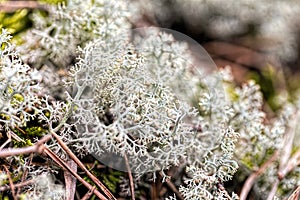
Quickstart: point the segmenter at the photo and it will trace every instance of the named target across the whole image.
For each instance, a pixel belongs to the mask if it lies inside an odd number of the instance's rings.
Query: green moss
[[[255,166],[254,167],[255,162],[253,162],[253,158],[251,154],[249,152],[248,154],[244,156],[241,160],[241,163],[250,170],[252,171]]]
[[[24,97],[20,94],[15,94],[15,96],[14,94],[12,98],[20,102],[23,102],[24,101]]]
[[[9,200],[9,197],[6,196],[2,199],[6,200]]]
[[[231,101],[235,102],[239,99],[239,95],[235,92],[235,89],[233,85],[226,83],[225,82],[226,86],[226,93],[230,99]]]
[[[0,12],[0,30],[3,28],[7,29],[14,37],[13,38],[13,42],[17,44],[21,44],[23,42],[20,36],[20,33],[22,33],[26,31],[30,28],[31,28],[33,23],[31,19],[30,20],[30,16],[32,12],[30,9],[20,9],[13,12]],[[64,2],[66,2],[66,0],[39,0],[40,3],[53,4],[58,4]],[[41,11],[41,13],[45,13],[47,12]]]
[[[51,114],[49,111],[45,111],[44,114],[47,118],[50,118]]]
[[[27,127],[25,130],[26,134],[27,132],[29,136],[38,136],[40,137],[44,135],[46,131],[46,130],[38,126],[35,126],[31,127]]]
[[[4,120],[10,120],[10,116],[7,115],[3,113],[0,113],[0,118]]]
[[[29,18],[29,11],[26,9],[21,9],[11,13],[0,12],[0,28],[5,28],[13,35],[15,35],[26,30],[31,27],[31,22]]]
[[[12,171],[10,175],[12,180],[14,182],[20,181],[21,177],[22,177],[23,173],[22,171],[18,172],[17,173],[17,174],[13,172]],[[4,180],[1,182],[2,185],[9,184],[9,179],[8,178]]]
[[[29,126],[24,128],[24,131],[20,131],[22,130],[16,128],[12,130],[18,135],[18,136],[22,138],[26,138],[34,136],[40,137],[44,135],[46,132],[46,130],[39,126]]]
[[[115,193],[117,192],[117,188],[119,184],[120,180],[121,177],[124,176],[124,173],[119,171],[115,171],[111,169],[108,169],[110,170],[103,172],[105,171],[92,170],[92,172],[95,176],[99,178],[99,180],[103,182],[106,187],[113,193]],[[89,183],[94,186],[96,186],[92,180],[87,176],[83,177],[83,179]],[[95,165],[96,164],[99,162],[95,161]]]
[[[280,78],[274,66],[268,64],[262,68],[259,72],[252,72],[249,77],[251,79],[255,80],[256,83],[260,85],[261,91],[265,99],[270,107],[273,111],[277,111],[280,108],[276,101],[275,97],[279,94],[280,88],[278,88],[278,84],[275,83],[283,80],[277,80]]]
[[[6,91],[8,95],[9,94],[12,94],[14,92],[12,88],[11,87],[7,87]]]
[[[10,102],[11,105],[13,106],[17,106],[21,104],[23,101],[24,103],[24,97],[20,94],[14,94],[12,97],[11,101]]]
[[[39,126],[32,126],[30,127],[26,127],[23,129],[17,128],[13,129],[13,132],[17,134],[22,140],[23,141],[18,141],[14,140],[12,141],[14,146],[15,147],[19,147],[32,146],[33,144],[32,140],[33,138],[42,137],[46,132],[46,130]]]
[[[26,200],[26,194],[21,194],[17,197],[21,200]]]
[[[120,177],[124,174],[123,173],[119,171],[110,171],[110,173],[101,173],[100,176],[103,182],[108,188],[108,189],[114,193],[116,193],[117,187],[120,181]]]
[[[11,142],[13,142],[13,146],[16,147],[21,147],[32,146],[33,144],[30,139],[26,139],[22,141],[18,141],[14,140]]]

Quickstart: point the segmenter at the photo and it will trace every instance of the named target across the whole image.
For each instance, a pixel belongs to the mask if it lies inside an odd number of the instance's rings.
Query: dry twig
[[[131,192],[132,200],[135,200],[134,188],[134,184],[131,170],[130,168],[128,159],[126,154],[124,154],[124,158],[125,160],[126,166],[128,173],[130,184],[130,188]]]
[[[267,200],[273,200],[279,185],[280,182],[277,178],[273,184],[272,188],[267,198]]]
[[[95,189],[95,185],[92,189],[87,192],[81,200],[86,200],[90,199],[90,198],[93,193]]]
[[[40,153],[44,150],[40,147],[44,146],[42,145],[53,137],[51,135],[50,133],[42,138],[32,146],[25,147],[19,148],[12,148],[2,149],[0,152],[0,158],[5,158],[11,156],[23,155],[33,153]]]
[[[300,113],[300,111],[298,111],[294,114],[293,118],[290,123],[286,134],[285,135],[285,139],[284,144],[283,142],[284,147],[281,152],[279,166],[279,172],[283,171],[284,168],[286,168],[286,164],[287,164],[292,152],[293,144],[294,139],[297,125]]]
[[[38,3],[40,2],[34,1],[8,1],[0,3],[0,10],[6,12],[13,12],[19,9],[25,9],[23,8],[32,9],[38,9],[47,11],[49,9],[48,6]]]
[[[65,182],[66,192],[66,200],[73,200],[75,195],[76,187],[76,180],[77,180],[70,172],[66,171],[64,173]],[[74,170],[75,173],[77,173],[77,167],[76,163],[72,160],[67,161],[67,163],[72,170]]]
[[[35,179],[31,179],[20,183],[14,184],[15,189],[16,188],[20,188],[23,187],[27,185],[33,184],[35,181]],[[0,186],[0,192],[6,191],[7,190],[11,190],[11,187],[9,186]]]
[[[281,180],[290,172],[296,167],[299,165],[300,165],[300,147],[295,154],[294,152],[294,154],[288,161],[285,166],[281,167],[283,168],[279,170],[278,174],[278,178]]]
[[[64,169],[67,170],[75,177],[85,186],[90,190],[94,187],[91,185],[82,178],[73,170],[61,159],[53,152],[47,147],[45,147],[45,153],[59,165]],[[93,190],[94,194],[98,196],[101,200],[107,200],[107,198],[101,194],[98,190]]]
[[[175,185],[168,179],[166,181],[167,186],[173,191],[180,200],[184,200],[183,196],[181,194],[177,189]],[[163,177],[164,176],[162,172],[160,172],[160,175]]]
[[[246,200],[247,197],[249,192],[251,189],[254,183],[259,176],[264,173],[267,168],[276,160],[280,152],[276,151],[275,152],[271,157],[271,158],[264,163],[258,170],[250,175],[247,179],[243,186],[240,196],[240,200]]]
[[[51,158],[60,166],[64,169],[68,170],[69,172],[81,182],[89,189],[91,190],[92,189],[92,185],[91,185],[85,181],[73,170],[62,160],[47,147],[44,144],[54,136],[60,145],[66,152],[75,162],[96,184],[109,198],[110,199],[116,199],[110,192],[93,174],[88,171],[82,163],[73,153],[59,137],[56,133],[52,132],[52,133],[47,135],[42,138],[32,146],[20,148],[14,148],[2,149],[0,152],[0,158],[5,158],[5,157],[21,155],[33,153],[38,153],[40,154],[45,153]],[[107,198],[102,195],[98,190],[94,190],[94,193],[101,199],[106,200]],[[14,187],[15,186],[11,185],[10,187],[13,191]]]
[[[56,140],[57,140],[59,144],[65,151],[70,157],[70,158],[74,160],[75,162],[92,180],[109,198],[110,199],[116,200],[116,199],[113,195],[106,187],[103,183],[102,183],[89,171],[87,169],[83,164],[75,155],[67,146],[60,138],[56,133],[52,131],[51,133]]]
[[[8,177],[9,183],[11,190],[12,195],[14,199],[15,200],[17,200],[17,197],[16,196],[14,184],[11,178],[10,172],[6,166],[4,164],[3,166],[4,168]]]
[[[298,200],[299,199],[300,191],[300,184],[289,197],[288,200]]]
[[[24,173],[23,171],[21,182],[24,182],[25,181],[28,174],[28,168],[25,168]],[[33,157],[33,154],[31,154],[29,158],[28,165],[31,165]],[[17,194],[18,196],[21,191],[21,187],[18,187],[17,190]]]

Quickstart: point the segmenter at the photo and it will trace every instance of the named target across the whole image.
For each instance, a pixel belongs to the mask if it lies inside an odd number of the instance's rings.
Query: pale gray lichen
[[[114,160],[122,163],[112,166],[124,171],[124,156],[128,157],[131,170],[139,174],[167,169],[173,166],[186,165],[187,176],[179,189],[185,199],[237,199],[237,195],[233,194],[229,198],[223,183],[232,179],[240,165],[245,165],[248,171],[254,171],[264,162],[270,151],[280,150],[283,146],[282,139],[291,118],[298,108],[288,103],[274,123],[266,124],[266,117],[262,109],[263,101],[259,86],[252,81],[247,82],[241,87],[232,86],[233,79],[228,68],[213,73],[205,74],[193,63],[191,53],[185,43],[176,41],[171,35],[153,28],[143,37],[131,38],[129,28],[128,15],[123,0],[116,3],[101,0],[86,2],[73,1],[65,7],[60,7],[54,18],[39,22],[40,30],[35,30],[33,38],[23,45],[23,57],[26,62],[49,64],[46,60],[50,60],[63,68],[70,64],[70,60],[79,55],[78,62],[70,69],[71,76],[65,79],[67,90],[64,98],[58,95],[61,101],[49,95],[59,93],[55,88],[61,83],[56,75],[51,76],[53,68],[47,66],[37,71],[24,64],[9,42],[10,36],[3,30],[1,36],[0,95],[1,127],[26,126],[26,122],[33,118],[43,122],[50,131],[56,130],[65,142],[79,154],[91,153],[102,162],[109,165]],[[28,194],[32,192],[30,198],[42,198],[43,194],[48,198],[57,198],[48,194],[50,188],[58,188],[59,195],[63,194],[60,185],[53,184],[47,177],[40,185],[33,185]],[[276,179],[277,167],[276,162],[257,183],[265,196],[270,189],[260,183],[270,184]],[[282,182],[282,188],[291,190],[298,182],[292,181],[297,175],[293,174]],[[50,170],[42,168],[36,171],[28,168],[30,176],[34,177],[47,174]],[[49,147],[63,158],[67,155],[54,143],[50,143]],[[105,160],[104,154],[113,155],[109,161]],[[25,168],[27,163],[18,164]],[[35,112],[27,112],[30,108]],[[59,91],[64,91],[62,86]]]
[[[0,122],[2,122],[2,125],[8,127],[21,126],[35,116],[25,110],[28,109],[34,109],[36,103],[38,103],[37,97],[38,95],[39,87],[38,83],[40,78],[37,71],[31,69],[28,65],[24,64],[20,58],[18,53],[14,51],[14,46],[10,42],[11,37],[5,29],[3,29],[0,38],[0,86]]]
[[[32,63],[38,66],[45,64],[49,64],[49,61],[56,66],[61,68],[66,67],[77,57],[77,47],[79,46],[84,47],[86,43],[95,38],[103,38],[116,36],[132,26],[129,22],[129,20],[134,13],[129,12],[127,4],[130,2],[124,1],[117,1],[113,2],[109,0],[91,0],[87,1],[71,0],[65,5],[63,4],[57,7],[50,8],[50,17],[45,18],[42,14],[36,12],[33,16],[34,28],[26,34],[24,40],[26,41],[20,48],[23,60],[29,63]]]

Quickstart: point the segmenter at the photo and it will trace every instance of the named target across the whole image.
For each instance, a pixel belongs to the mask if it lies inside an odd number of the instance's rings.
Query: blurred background
[[[133,22],[133,27],[155,26],[172,29],[188,35],[195,40],[205,48],[211,56],[218,67],[231,66],[237,84],[240,84],[249,79],[254,79],[260,84],[267,103],[265,108],[270,114],[278,108],[273,99],[278,93],[287,90],[292,95],[295,90],[299,88],[300,80],[300,72],[299,68],[300,62],[300,19],[299,15],[300,11],[300,0],[294,0],[283,1],[279,0],[262,0],[258,1],[252,0],[162,0],[129,0],[128,9],[136,9],[134,12],[139,14]],[[67,1],[60,0],[12,1],[7,1],[0,0],[0,27],[8,29],[14,36],[16,43],[21,42],[19,35],[31,27],[33,22],[30,17],[33,12],[42,12],[46,17],[48,6]]]
[[[300,37],[300,1],[296,0],[283,1],[277,0],[263,0],[259,1],[251,0],[229,0],[225,1],[219,0],[150,0],[142,4],[143,16],[144,21],[159,26],[176,30],[190,36],[203,46],[212,57],[218,67],[231,66],[235,77],[235,81],[239,84],[248,79],[255,79],[261,86],[264,96],[268,103],[265,109],[270,113],[278,108],[273,98],[280,92],[287,90],[292,94],[300,85],[299,73],[300,55],[299,51]]]

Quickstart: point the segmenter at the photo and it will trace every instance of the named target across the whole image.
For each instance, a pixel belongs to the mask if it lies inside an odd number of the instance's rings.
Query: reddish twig
[[[10,131],[7,131],[8,136],[12,136],[10,137],[14,139],[18,142],[24,142],[25,144],[25,141],[12,131],[8,130]]]
[[[32,146],[20,148],[12,148],[2,149],[0,152],[0,158],[4,158],[9,156],[24,155],[24,154],[37,153],[42,154],[45,148],[44,143],[51,139],[53,135],[56,140],[57,140],[59,144],[81,169],[91,178],[94,182],[109,198],[109,199],[113,199],[116,200],[116,199],[112,194],[93,174],[88,171],[82,163],[67,146],[59,137],[55,132],[51,132],[51,134],[46,135],[37,142]],[[66,164],[60,160],[60,158],[55,155],[56,154],[51,153],[50,149],[47,148],[46,153],[55,161],[62,167],[69,170],[77,179],[82,181],[83,179],[73,171],[68,168],[68,165],[64,165]],[[97,195],[99,198],[106,199],[98,190],[98,195]],[[85,183],[84,185],[91,189],[92,186]],[[96,190],[95,193],[97,193]]]
[[[67,170],[75,177],[85,186],[90,190],[92,190],[93,186],[91,185],[82,178],[73,170],[60,158],[53,152],[47,147],[45,147],[45,153],[53,160],[64,169]],[[98,196],[101,200],[107,200],[107,198],[101,194],[98,190],[95,189],[94,192],[94,194]]]
[[[17,125],[16,127],[22,134],[27,135],[25,131],[19,127]]]
[[[300,111],[297,111],[294,115],[289,125],[287,133],[285,135],[285,140],[283,144],[284,147],[281,152],[279,166],[279,170],[281,173],[285,167],[290,157],[292,152],[293,144],[294,139],[297,125],[300,113]]]
[[[11,142],[11,138],[9,138],[1,145],[0,150],[0,151],[9,143]]]
[[[7,135],[8,139],[1,145],[0,150],[1,151],[7,144],[11,142],[11,136],[8,132]]]
[[[81,200],[86,200],[90,199],[90,198],[93,193],[95,189],[95,185],[92,189],[87,192]]]
[[[2,2],[0,5],[0,10],[6,12],[13,12],[19,9],[25,9],[23,8],[32,9],[38,9],[47,11],[48,10],[48,6],[38,3],[40,2],[34,1],[5,1],[7,2]]]
[[[278,174],[278,178],[274,183],[272,189],[269,194],[267,200],[272,200],[274,197],[278,188],[280,181],[290,172],[297,166],[300,165],[300,149],[298,149],[296,153],[289,159],[285,165],[282,165],[281,170],[280,168]]]
[[[20,188],[27,185],[32,184],[35,182],[35,179],[31,179],[26,181],[25,181],[21,183],[14,184],[15,189],[16,188]],[[0,186],[0,192],[8,190],[11,190],[11,187],[9,186]]]
[[[251,189],[254,183],[259,176],[264,173],[267,168],[276,160],[280,152],[276,151],[274,153],[269,160],[268,160],[256,171],[249,176],[243,186],[240,196],[240,200],[246,200],[247,197],[249,192]]]
[[[156,182],[153,182],[151,185],[151,192],[150,196],[151,194],[151,199],[158,199],[159,198],[158,194],[159,195],[157,190],[157,186]],[[159,190],[162,191],[162,189]]]
[[[227,199],[233,199],[231,197],[226,190],[222,184],[223,183],[218,183],[217,186],[220,191],[223,191],[223,193]]]
[[[67,146],[60,138],[56,133],[52,131],[51,133],[56,140],[57,140],[59,144],[65,151],[70,157],[70,158],[74,160],[75,162],[92,180],[109,198],[110,199],[116,200],[116,199],[110,191],[106,188],[104,184],[99,181],[91,172],[89,172],[83,164],[75,155]]]
[[[38,153],[42,152],[41,146],[43,146],[43,144],[52,138],[52,135],[50,133],[42,138],[32,146],[19,148],[10,148],[2,149],[0,152],[0,158],[3,158],[11,156],[23,155],[33,153]]]
[[[66,192],[66,200],[73,200],[75,195],[76,187],[76,180],[77,180],[70,172],[66,171],[64,173],[65,182]],[[66,162],[70,168],[70,169],[74,170],[75,173],[77,173],[77,167],[76,163],[72,160],[70,160]]]
[[[299,165],[300,165],[300,147],[295,154],[294,152],[294,154],[283,167],[279,170],[278,175],[279,180],[281,180],[290,172],[296,167]]]
[[[126,165],[126,170],[127,168],[130,184],[130,188],[131,192],[132,200],[135,200],[134,188],[134,184],[132,174],[129,163],[128,159],[126,154],[124,154],[125,163]]]
[[[11,156],[23,155],[37,152],[38,147],[36,146],[38,145],[34,145],[34,146],[25,147],[21,148],[10,148],[4,149],[0,151],[0,158],[5,158]]]
[[[167,181],[166,179],[166,183],[171,190],[175,193],[178,199],[183,200],[184,200],[183,196],[181,194],[177,189],[175,185],[168,179]]]
[[[3,166],[4,168],[8,177],[9,183],[11,190],[12,195],[14,199],[14,200],[18,200],[17,199],[15,191],[15,188],[13,182],[13,180],[11,178],[10,172],[6,166],[4,164]]]
[[[28,168],[25,168],[24,173],[23,171],[21,182],[24,182],[28,174]],[[32,165],[31,164],[33,158],[33,154],[31,154],[29,158],[29,161],[28,165]],[[20,187],[18,188],[17,189],[17,194],[18,196],[21,191],[21,187]]]
[[[299,199],[300,191],[300,184],[289,197],[288,200],[298,200]]]
[[[175,185],[168,179],[166,181],[167,186],[173,191],[180,200],[184,200],[183,196],[181,194],[177,189]],[[161,172],[160,173],[160,174],[163,178],[164,174]]]
[[[273,184],[272,188],[267,198],[267,200],[273,200],[279,185],[279,181],[280,182],[277,178]]]
[[[63,168],[73,172],[72,175],[74,175],[77,179],[81,181],[81,182],[84,181],[81,177],[68,168],[68,165],[67,165],[58,157],[47,148],[44,145],[44,143],[51,139],[53,135],[54,136],[60,145],[66,152],[84,172],[88,175],[103,192],[111,199],[116,199],[110,192],[93,174],[89,172],[81,162],[65,144],[59,137],[55,132],[51,132],[51,134],[46,135],[37,142],[32,146],[20,148],[12,148],[2,149],[0,152],[0,158],[4,158],[9,156],[24,155],[24,154],[37,153],[41,154],[44,152],[44,148],[48,149],[45,152],[55,161]],[[99,198],[106,199],[100,192],[95,191],[95,193]],[[82,183],[91,190],[92,186],[86,182],[87,183]]]
[[[285,136],[284,148],[282,149],[281,154],[281,158],[279,163],[278,178],[274,183],[272,189],[269,194],[268,196],[268,200],[272,200],[274,197],[278,188],[280,181],[290,172],[297,166],[300,164],[300,149],[298,149],[296,153],[291,157],[292,150],[293,146],[294,136],[295,138],[296,127],[299,117],[300,113],[298,110],[293,117],[293,118],[290,124],[287,132]]]

